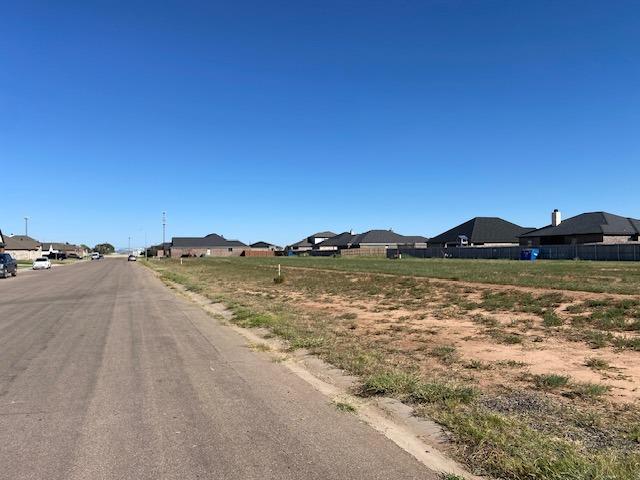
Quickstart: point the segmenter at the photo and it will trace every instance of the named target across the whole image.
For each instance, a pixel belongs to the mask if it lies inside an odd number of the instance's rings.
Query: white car
[[[51,267],[51,263],[49,259],[45,257],[40,257],[33,261],[33,270],[48,269],[52,268]]]

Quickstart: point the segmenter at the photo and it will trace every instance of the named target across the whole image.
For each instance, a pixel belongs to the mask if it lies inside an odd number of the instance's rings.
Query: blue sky
[[[168,237],[218,233],[247,242],[262,240],[286,244],[319,230],[391,228],[400,233],[434,235],[474,216],[499,216],[526,226],[547,225],[552,208],[560,208],[565,216],[598,209],[640,218],[640,3],[635,1],[362,1],[299,1],[159,2],[74,1],[60,2],[0,1],[0,167],[3,172],[0,226],[4,233],[22,233],[25,214],[30,217],[30,234],[41,240],[64,240],[94,244],[105,240],[124,247],[130,235],[134,245],[161,240],[161,211],[167,211]]]

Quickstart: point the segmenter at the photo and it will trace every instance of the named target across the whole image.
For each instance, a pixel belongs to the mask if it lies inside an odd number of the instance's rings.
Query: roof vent
[[[556,227],[561,224],[562,220],[561,217],[561,213],[558,209],[554,209],[552,213],[551,221],[552,227]]]

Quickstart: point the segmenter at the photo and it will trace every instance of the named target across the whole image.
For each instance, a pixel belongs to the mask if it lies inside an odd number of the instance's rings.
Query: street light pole
[[[131,254],[131,238],[129,235],[128,240],[128,246],[129,254]]]

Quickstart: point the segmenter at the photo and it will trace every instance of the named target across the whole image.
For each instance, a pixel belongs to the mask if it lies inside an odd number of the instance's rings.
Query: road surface
[[[112,259],[32,272],[20,272],[15,279],[0,280],[0,480],[194,479],[433,479],[437,476],[391,442],[350,414],[339,412],[328,400],[284,367],[248,349],[242,337],[205,314],[200,308],[173,294],[142,265]]]

